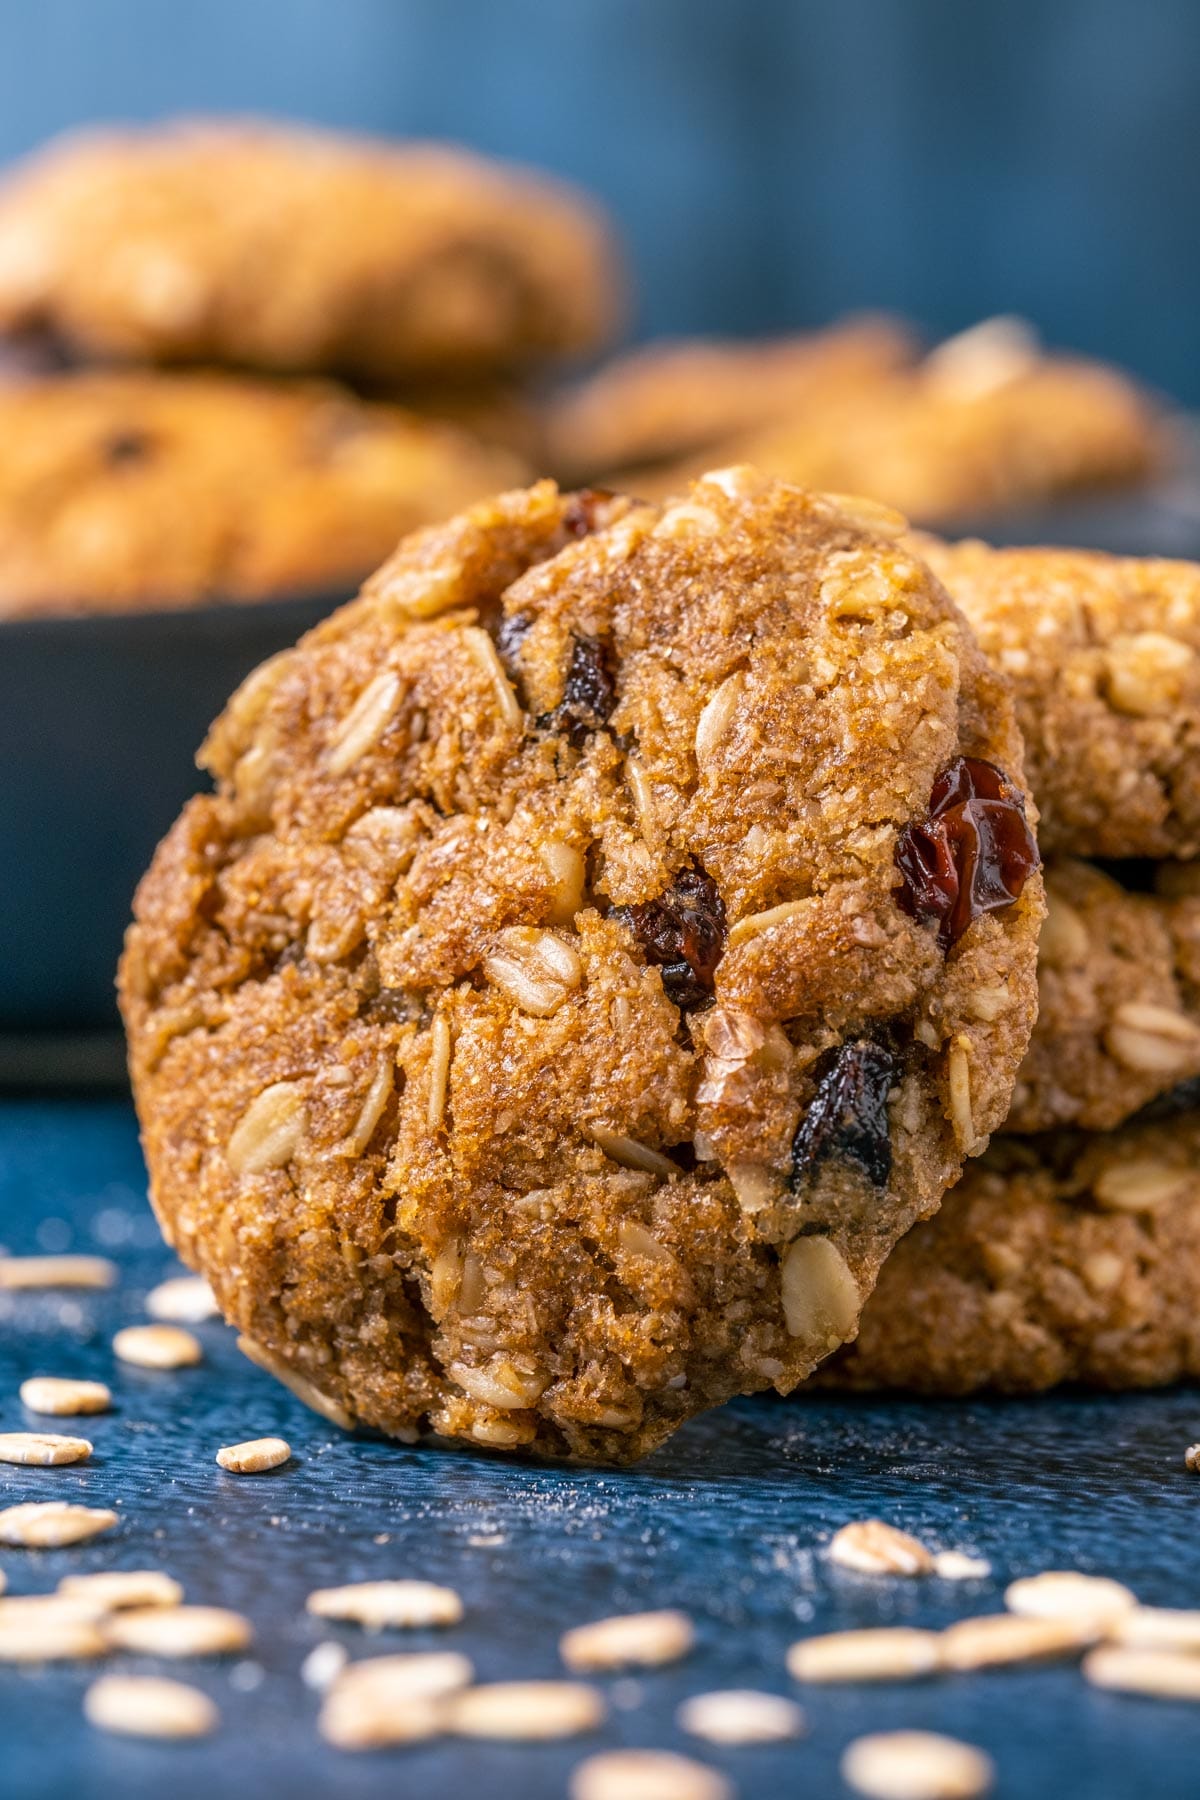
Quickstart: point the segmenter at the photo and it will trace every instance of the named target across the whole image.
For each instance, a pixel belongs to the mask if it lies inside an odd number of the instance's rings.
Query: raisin
[[[505,614],[495,631],[495,642],[498,655],[506,671],[511,677],[515,675],[520,648],[533,622],[528,613]]]
[[[604,640],[588,635],[573,638],[572,658],[562,699],[552,711],[538,720],[538,725],[564,734],[572,745],[580,747],[590,733],[604,724],[612,712],[616,702],[616,692],[609,648]]]
[[[102,454],[105,462],[111,466],[127,465],[144,460],[150,453],[152,442],[148,433],[132,428],[111,433],[102,446]]]
[[[584,488],[572,494],[563,511],[562,520],[563,526],[570,536],[577,538],[585,537],[597,528],[599,510],[616,496],[610,491],[602,488]]]
[[[887,1107],[888,1096],[896,1074],[896,1059],[892,1052],[870,1039],[857,1039],[841,1045],[820,1080],[813,1101],[798,1126],[792,1144],[791,1190],[797,1191],[816,1167],[831,1157],[857,1164],[876,1188],[886,1187],[891,1173],[892,1154]]]
[[[1023,796],[1001,770],[983,760],[959,757],[940,774],[933,786],[927,818],[906,827],[898,839],[895,860],[903,878],[897,897],[900,907],[919,921],[936,920],[939,946],[946,951],[983,914],[1008,907],[1018,901],[1026,881],[1041,863],[1036,841],[1025,816]]]
[[[700,868],[682,869],[666,892],[654,900],[618,909],[615,915],[632,930],[649,961],[661,967],[664,992],[682,1011],[695,1010],[712,996],[716,968],[724,951],[726,938],[725,909],[715,881]]]

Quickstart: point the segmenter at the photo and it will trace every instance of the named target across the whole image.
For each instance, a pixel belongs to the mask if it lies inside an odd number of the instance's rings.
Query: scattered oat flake
[[[886,1575],[916,1576],[933,1572],[934,1557],[916,1538],[876,1518],[848,1523],[834,1535],[829,1547],[830,1560],[842,1566],[862,1573]]]
[[[185,1605],[173,1607],[144,1606],[117,1613],[106,1622],[105,1628],[110,1644],[115,1648],[132,1652],[169,1657],[233,1654],[248,1649],[254,1634],[249,1621],[240,1614],[223,1608]]]
[[[1099,1626],[1108,1626],[1136,1608],[1137,1599],[1130,1589],[1113,1580],[1072,1571],[1050,1571],[1011,1583],[1005,1591],[1005,1604],[1011,1612],[1027,1618],[1092,1620]]]
[[[427,1738],[444,1729],[446,1697],[465,1689],[474,1678],[474,1667],[465,1656],[452,1652],[378,1657],[348,1665],[330,1682],[318,1725],[325,1739],[341,1749],[366,1749]]]
[[[993,1788],[996,1767],[985,1753],[960,1741],[934,1733],[911,1730],[868,1735],[853,1741],[843,1754],[839,1768],[847,1784],[872,1800],[973,1800]]]
[[[84,1698],[84,1713],[89,1723],[102,1730],[123,1735],[171,1739],[196,1738],[210,1734],[219,1725],[219,1712],[210,1698],[200,1690],[186,1684],[158,1676],[105,1675],[91,1685]]]
[[[692,1696],[682,1703],[675,1716],[682,1731],[721,1745],[740,1745],[781,1741],[801,1736],[805,1729],[805,1715],[800,1707],[785,1697],[754,1690],[723,1690]]]
[[[448,1729],[460,1735],[476,1738],[530,1741],[565,1738],[597,1728],[607,1715],[604,1700],[597,1689],[581,1683],[536,1680],[493,1683],[470,1688],[449,1700],[447,1717]]]
[[[787,1651],[787,1667],[793,1678],[803,1682],[865,1682],[915,1679],[932,1673],[939,1664],[939,1633],[906,1627],[887,1627],[834,1633],[797,1641]]]
[[[1079,1654],[1103,1634],[1093,1618],[1046,1618],[1024,1617],[1011,1612],[963,1619],[940,1633],[940,1658],[945,1667],[959,1671]]]
[[[36,1630],[49,1623],[94,1623],[104,1615],[104,1609],[89,1601],[56,1593],[34,1593],[0,1599],[0,1627],[7,1633],[27,1625]]]
[[[15,1256],[0,1259],[0,1289],[32,1289],[62,1287],[105,1289],[115,1286],[118,1276],[116,1265],[106,1258],[88,1255]]]
[[[1175,1609],[1138,1607],[1115,1621],[1110,1633],[1113,1640],[1124,1645],[1200,1652],[1200,1611]]]
[[[119,1360],[135,1366],[153,1369],[170,1370],[201,1363],[203,1355],[201,1345],[194,1335],[178,1326],[162,1324],[127,1327],[117,1332],[113,1340],[113,1352]]]
[[[11,1464],[37,1466],[60,1466],[83,1461],[92,1454],[93,1445],[85,1439],[46,1433],[15,1432],[0,1434],[0,1462]]]
[[[0,1617],[0,1663],[34,1663],[91,1659],[106,1654],[107,1640],[94,1620],[71,1615],[67,1612],[47,1609],[40,1615],[14,1601],[17,1611]]]
[[[210,1284],[200,1276],[170,1277],[151,1290],[146,1298],[146,1310],[153,1320],[164,1323],[191,1324],[201,1323],[218,1315],[219,1310]]]
[[[185,1592],[179,1582],[163,1572],[154,1570],[134,1570],[68,1575],[59,1582],[58,1593],[66,1598],[94,1605],[99,1612],[119,1611],[132,1608],[171,1607],[181,1605]]]
[[[289,1444],[281,1438],[268,1437],[221,1448],[216,1452],[216,1461],[226,1471],[242,1474],[259,1473],[277,1468],[290,1459],[292,1452]]]
[[[322,1618],[359,1623],[369,1630],[450,1625],[460,1622],[464,1614],[461,1599],[454,1590],[425,1581],[403,1579],[371,1581],[311,1592],[306,1603],[308,1612]]]
[[[935,1552],[933,1573],[943,1580],[966,1580],[987,1578],[992,1572],[991,1565],[987,1560],[956,1550]]]
[[[0,1512],[0,1544],[38,1548],[57,1548],[77,1543],[111,1530],[119,1522],[117,1512],[57,1501],[17,1504]]]
[[[1200,1701],[1200,1656],[1175,1650],[1107,1645],[1092,1651],[1083,1661],[1083,1674],[1094,1685],[1114,1690],[1167,1699]]]
[[[560,1639],[560,1652],[567,1667],[577,1671],[608,1670],[660,1666],[680,1659],[691,1651],[695,1643],[695,1625],[686,1613],[674,1609],[614,1616],[570,1629]]]
[[[44,1376],[29,1378],[20,1385],[19,1396],[23,1405],[30,1411],[49,1416],[70,1416],[94,1414],[110,1410],[112,1403],[111,1390],[103,1382]]]
[[[586,1759],[573,1770],[569,1785],[569,1800],[733,1800],[734,1788],[719,1771],[668,1751],[627,1749],[605,1752]]]

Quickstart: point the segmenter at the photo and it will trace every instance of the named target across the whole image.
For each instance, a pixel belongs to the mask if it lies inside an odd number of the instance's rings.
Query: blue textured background
[[[85,120],[213,108],[265,110],[369,129],[452,136],[583,179],[610,202],[629,233],[643,294],[643,329],[756,328],[810,322],[863,303],[901,307],[941,331],[1000,308],[1028,312],[1053,339],[1125,360],[1190,403],[1200,402],[1196,299],[1200,283],[1200,8],[1193,0],[250,0],[4,0],[0,7],[0,157],[18,153],[53,131]]]
[[[901,1686],[813,1688],[803,1695],[810,1736],[781,1748],[711,1751],[676,1732],[673,1710],[684,1695],[731,1684],[790,1691],[783,1652],[802,1633],[887,1622],[935,1624],[998,1608],[1006,1579],[1055,1565],[1117,1574],[1153,1604],[1200,1605],[1200,1481],[1183,1470],[1182,1449],[1200,1435],[1200,1399],[1194,1391],[1118,1398],[1062,1396],[1032,1403],[874,1404],[833,1400],[742,1402],[695,1422],[640,1467],[624,1473],[547,1468],[452,1450],[410,1449],[337,1433],[241,1358],[223,1326],[204,1326],[205,1367],[164,1375],[113,1365],[108,1340],[170,1264],[145,1207],[140,1161],[128,1108],[113,1101],[0,1104],[0,1216],[10,1250],[100,1250],[121,1262],[123,1284],[114,1295],[0,1295],[0,1422],[21,1428],[17,1382],[36,1371],[100,1376],[114,1385],[117,1410],[87,1423],[97,1453],[78,1470],[0,1469],[0,1505],[55,1495],[118,1508],[119,1530],[69,1552],[0,1551],[11,1592],[47,1590],[68,1570],[162,1566],[183,1579],[191,1598],[243,1608],[259,1631],[246,1658],[174,1666],[213,1694],[225,1715],[222,1734],[203,1744],[164,1747],[103,1737],[80,1722],[85,1670],[0,1670],[0,1793],[4,1800],[121,1800],[121,1796],[375,1797],[489,1795],[490,1800],[558,1800],[571,1765],[590,1750],[622,1742],[680,1748],[725,1768],[744,1800],[839,1800],[838,1755],[861,1732],[909,1725],[948,1731],[988,1748],[999,1766],[998,1800],[1185,1800],[1199,1791],[1200,1709],[1092,1691],[1072,1665],[998,1671]],[[484,1679],[556,1675],[556,1639],[565,1627],[613,1610],[682,1604],[696,1615],[701,1643],[687,1662],[637,1679],[641,1698],[592,1738],[532,1748],[448,1743],[350,1758],[323,1747],[315,1732],[316,1703],[297,1673],[313,1643],[337,1635],[354,1654],[438,1644],[467,1650]],[[303,1598],[316,1585],[410,1573],[450,1583],[464,1595],[466,1622],[450,1632],[367,1636],[305,1618]],[[819,1547],[842,1522],[878,1513],[937,1545],[978,1550],[996,1571],[986,1582],[882,1581],[830,1568]],[[211,1460],[219,1444],[276,1431],[288,1437],[297,1460],[267,1477],[227,1477]]]

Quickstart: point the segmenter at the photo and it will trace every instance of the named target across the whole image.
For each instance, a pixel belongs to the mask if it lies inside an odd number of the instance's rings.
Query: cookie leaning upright
[[[249,679],[214,730],[204,754],[219,787],[188,805],[142,883],[122,969],[122,997],[154,1201],[167,1234],[263,1356],[335,1415],[403,1435],[425,1426],[487,1444],[616,1461],[643,1453],[690,1414],[739,1392],[790,1387],[856,1328],[860,1305],[896,1237],[926,1214],[1004,1116],[1033,1019],[1040,891],[1011,704],[950,601],[881,509],[806,494],[740,469],[712,475],[663,508],[541,485],[502,497],[408,540],[352,604]]]
[[[261,121],[200,120],[68,136],[19,167],[0,188],[0,331],[46,328],[84,357],[226,363],[273,370],[328,371],[381,380],[449,371],[459,378],[594,349],[609,336],[618,310],[616,258],[610,233],[589,202],[565,185],[458,150],[426,144],[397,145]]]

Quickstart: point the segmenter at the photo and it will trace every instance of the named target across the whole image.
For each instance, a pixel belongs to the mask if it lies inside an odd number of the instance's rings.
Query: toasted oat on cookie
[[[248,679],[203,751],[218,790],[189,804],[140,888],[120,981],[154,1201],[168,1236],[266,1361],[299,1377],[326,1413],[405,1435],[425,1426],[489,1446],[612,1460],[640,1455],[693,1413],[740,1391],[790,1386],[855,1330],[861,1302],[896,1237],[925,1214],[1005,1115],[1032,1019],[1041,888],[1010,701],[945,595],[878,508],[848,508],[739,470],[718,472],[665,508],[540,485],[501,497],[405,542],[359,598]],[[975,997],[1000,984],[1013,1004],[984,1018]]]
[[[937,1216],[916,1228],[894,1251],[865,1310],[857,1343],[822,1372],[822,1382],[953,1395],[986,1388],[1027,1393],[1070,1381],[1114,1389],[1154,1386],[1200,1375],[1200,1324],[1194,1300],[1200,1278],[1200,1115],[1191,1114],[1157,1124],[1128,1126],[1109,1134],[1060,1133],[1032,1139],[997,1138],[982,1160],[970,1167]]]
[[[595,349],[609,336],[618,310],[616,259],[609,231],[589,199],[548,178],[445,145],[387,142],[256,120],[193,120],[68,135],[18,166],[0,187],[0,330],[44,328],[89,358],[223,363],[279,371],[330,371],[372,378],[496,371],[536,359]]]
[[[39,613],[123,611],[349,588],[392,547],[399,532],[433,521],[524,473],[521,464],[450,426],[358,399],[334,384],[255,381],[210,373],[164,375],[82,373],[0,388],[0,618]]]
[[[1171,560],[1122,558],[1089,551],[1029,548],[995,550],[975,540],[946,545],[921,537],[917,547],[966,613],[987,654],[1014,682],[1027,756],[1027,773],[1040,808],[1040,839],[1045,851],[1098,857],[1188,858],[1200,855],[1200,564]]]

